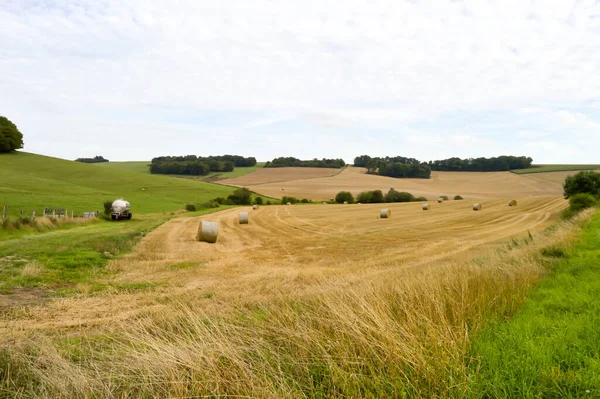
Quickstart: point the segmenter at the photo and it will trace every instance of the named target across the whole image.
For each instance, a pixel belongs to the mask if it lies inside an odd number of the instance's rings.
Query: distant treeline
[[[245,157],[234,155],[200,157],[193,155],[185,156],[165,156],[153,158],[150,165],[150,172],[153,174],[161,174],[200,175],[206,175],[212,172],[228,172],[233,171],[235,167],[247,167],[256,165],[256,159],[253,157]]]
[[[292,167],[306,167],[329,168],[341,168],[346,165],[343,159],[326,159],[324,158],[320,160],[316,158],[312,160],[302,160],[292,157],[279,157],[265,164],[265,168]]]
[[[355,158],[353,166],[364,167],[368,168],[366,173],[392,177],[406,177],[429,178],[432,170],[437,171],[506,171],[514,169],[523,169],[530,168],[533,160],[529,157],[504,156],[488,158],[474,158],[462,159],[455,157],[443,160],[423,162],[413,158],[399,157],[371,157],[367,155],[363,155]]]
[[[96,156],[93,158],[78,158],[74,161],[80,162],[87,163],[94,163],[109,162],[109,160],[104,158],[103,156]]]

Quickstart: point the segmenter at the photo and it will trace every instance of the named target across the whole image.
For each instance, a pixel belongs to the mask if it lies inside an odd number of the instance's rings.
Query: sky
[[[357,155],[413,157],[425,161],[452,157],[531,156],[535,163],[600,163],[600,0],[394,1],[260,0],[0,0],[0,113],[13,121],[24,135],[25,151],[68,159],[101,155],[110,160],[149,160],[155,156],[238,154],[266,161],[282,155],[300,158],[342,158],[350,163]]]

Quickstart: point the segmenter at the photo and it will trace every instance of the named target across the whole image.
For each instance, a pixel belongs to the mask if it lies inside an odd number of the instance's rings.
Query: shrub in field
[[[600,174],[592,171],[582,171],[572,176],[567,176],[564,185],[564,196],[567,200],[572,196],[577,194],[584,193],[590,194],[596,198],[600,198]]]
[[[209,201],[202,203],[198,206],[201,208],[217,208],[220,206],[219,203],[212,201]]]
[[[271,201],[269,200],[267,200],[265,204],[266,205],[272,205]]]
[[[364,191],[360,193],[357,197],[357,202],[366,203],[386,203],[385,198],[381,190],[375,190],[373,191]]]
[[[311,201],[305,198],[300,201],[302,203],[311,203]]]
[[[463,199],[460,195],[456,195],[455,197],[454,195],[454,200],[463,200]]]
[[[262,205],[263,203],[263,198],[261,197],[256,197],[254,200],[254,204],[258,205]]]
[[[234,193],[226,198],[235,204],[236,205],[250,205],[251,203],[251,193],[249,189],[245,188],[242,188],[235,190]]]
[[[105,200],[103,204],[104,210],[104,214],[106,215],[110,215],[112,211],[112,201],[109,200]]]
[[[216,197],[213,201],[219,204],[224,204],[226,200],[225,198],[221,197]]]
[[[185,207],[186,211],[192,212],[196,211],[196,205],[194,204],[186,204]]]
[[[448,196],[444,195],[440,195],[439,198],[441,198],[445,201],[446,201],[450,198]]]
[[[576,212],[588,208],[593,207],[596,203],[596,199],[590,194],[581,193],[574,195],[569,198],[570,208],[571,210]]]
[[[288,202],[292,204],[295,204],[299,202],[299,201],[297,198],[293,197],[284,196],[282,199],[281,203],[283,204],[287,204]]]
[[[400,192],[392,188],[391,188],[385,196],[385,198],[386,202],[390,203],[395,202],[410,202],[415,200],[415,198],[411,193],[405,192]]]
[[[418,197],[413,200],[415,201],[428,201],[426,197],[421,197],[423,196],[419,197]]]
[[[340,203],[340,204],[345,202],[352,203],[354,202],[354,197],[351,192],[346,191],[342,191],[337,193],[335,198],[335,202]]]

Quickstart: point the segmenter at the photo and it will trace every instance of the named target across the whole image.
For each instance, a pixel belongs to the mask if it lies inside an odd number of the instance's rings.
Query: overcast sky
[[[600,163],[600,0],[404,1],[317,1],[86,0],[0,0],[0,113],[13,121],[25,136],[25,151],[71,159],[101,155],[111,160],[148,160],[157,155],[205,155],[231,153],[269,160],[277,156],[344,158],[348,162],[361,153],[375,156],[400,155],[426,160],[443,158],[509,155],[530,155],[536,163]]]

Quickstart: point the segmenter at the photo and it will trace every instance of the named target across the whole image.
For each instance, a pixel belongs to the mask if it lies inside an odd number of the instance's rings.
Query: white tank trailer
[[[132,218],[132,214],[130,211],[131,207],[129,202],[122,199],[118,199],[113,202],[111,216],[112,220],[126,219],[129,220]]]

